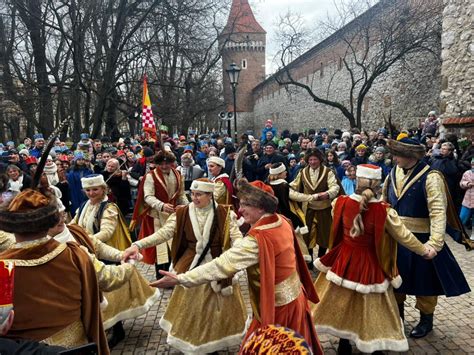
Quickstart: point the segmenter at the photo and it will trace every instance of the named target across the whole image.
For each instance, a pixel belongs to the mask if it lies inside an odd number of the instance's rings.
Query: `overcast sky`
[[[279,19],[279,15],[284,15],[289,11],[302,15],[308,29],[312,29],[318,20],[326,18],[328,14],[334,17],[335,11],[334,0],[250,0],[249,2],[257,20],[267,32],[266,63],[266,74],[270,74],[275,70],[275,66],[271,62],[275,54],[278,50],[278,43],[276,43],[275,35]],[[318,43],[312,43],[313,46]],[[339,2],[340,0],[335,0]]]

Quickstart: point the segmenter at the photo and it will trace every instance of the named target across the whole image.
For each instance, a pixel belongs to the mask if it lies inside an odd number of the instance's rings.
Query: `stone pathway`
[[[474,298],[473,293],[453,298],[440,297],[435,315],[434,330],[425,338],[416,340],[409,338],[410,350],[408,354],[474,354]],[[159,321],[167,305],[171,292],[167,290],[162,293],[161,300],[147,314],[132,320],[125,321],[124,325],[127,335],[126,339],[116,346],[112,351],[112,355],[171,354],[177,354],[181,353],[166,345],[166,333],[159,327]],[[463,246],[455,243],[449,238],[448,244],[464,272],[470,286],[474,289],[474,251],[466,252]],[[407,334],[417,322],[419,317],[417,311],[414,307],[414,298],[410,297],[406,308],[406,318],[405,327]],[[320,334],[320,339],[326,354],[335,354],[338,340],[334,337]],[[154,267],[142,266],[141,271],[151,281],[154,277]],[[219,354],[236,354],[239,349],[229,349]],[[243,291],[249,311],[247,287],[242,287]]]

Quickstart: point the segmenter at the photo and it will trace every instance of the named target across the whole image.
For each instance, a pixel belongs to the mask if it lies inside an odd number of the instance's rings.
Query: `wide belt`
[[[430,233],[430,218],[416,218],[412,217],[400,216],[400,218],[405,226],[413,233]]]
[[[63,346],[61,347],[70,348],[80,346],[88,343],[88,341],[82,321],[75,321],[66,327],[51,336],[47,338],[40,341],[49,345]]]
[[[278,306],[283,306],[290,303],[296,299],[300,295],[301,291],[301,284],[299,276],[296,270],[294,273],[290,275],[287,279],[275,285],[275,306],[280,307]]]

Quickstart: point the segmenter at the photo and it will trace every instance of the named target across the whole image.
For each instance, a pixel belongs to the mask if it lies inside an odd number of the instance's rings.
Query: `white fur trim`
[[[375,168],[374,164],[374,168],[366,166],[369,164],[362,164],[357,166],[356,173],[356,177],[363,178],[379,180],[381,180],[382,176],[382,169],[379,167]]]
[[[269,174],[274,175],[276,175],[282,173],[286,171],[286,166],[282,163],[279,167],[275,168],[270,168],[269,170]]]
[[[214,191],[215,185],[213,182],[209,182],[201,181],[194,180],[191,185],[190,190],[213,193]]]
[[[306,225],[304,226],[299,228],[299,233],[304,234],[310,233],[309,232],[309,230],[307,226]]]
[[[156,288],[154,294],[150,297],[147,300],[143,305],[125,310],[115,315],[111,318],[103,322],[104,330],[108,329],[118,322],[121,321],[138,317],[148,312],[154,304],[160,301],[161,294],[158,288]]]
[[[225,163],[224,159],[223,159],[219,157],[211,156],[213,157],[209,157],[206,164],[213,163],[220,166],[224,168],[225,167]]]
[[[376,339],[369,341],[365,341],[360,339],[358,334],[349,331],[341,330],[335,328],[330,326],[325,325],[321,325],[316,323],[316,331],[319,333],[328,333],[337,337],[350,340],[354,342],[358,350],[365,353],[372,353],[376,351],[381,351],[385,350],[392,351],[403,352],[408,351],[409,348],[407,339],[400,340],[386,339]],[[402,330],[404,329],[402,325]]]
[[[221,290],[221,294],[224,296],[229,296],[233,295],[233,286],[231,285],[232,286],[228,286],[222,289]]]
[[[312,261],[312,259],[311,255],[307,254],[306,254],[304,255],[303,256],[303,257],[306,263],[307,261],[308,263]]]
[[[90,176],[81,178],[81,182],[83,190],[84,189],[89,188],[102,186],[106,186],[106,184],[103,176],[101,175],[93,175],[95,176]]]
[[[245,222],[245,220],[242,215],[236,222],[237,222],[238,227],[242,226]]]
[[[367,285],[345,279],[341,277],[333,272],[329,270],[326,275],[326,280],[330,281],[339,286],[349,289],[354,290],[357,292],[365,294],[374,293],[382,293],[386,292],[390,284],[386,278],[381,284],[371,284]]]
[[[104,296],[103,299],[100,303],[100,310],[102,311],[106,309],[108,305],[108,302],[106,298]]]
[[[317,258],[313,263],[313,264],[316,268],[317,269],[322,272],[326,273],[330,271],[331,267],[325,266],[320,260],[320,258]]]
[[[287,181],[283,179],[279,179],[275,180],[269,182],[270,185],[274,185],[287,184]]]
[[[401,286],[403,281],[400,275],[398,275],[390,281],[391,284],[393,288],[397,289]]]
[[[221,339],[196,346],[182,339],[169,335],[173,325],[162,317],[159,322],[161,328],[168,333],[167,338],[167,343],[171,346],[175,348],[185,354],[202,354],[211,353],[231,347],[236,346],[240,344],[250,325],[252,318],[248,315],[243,332],[239,334],[231,335]]]

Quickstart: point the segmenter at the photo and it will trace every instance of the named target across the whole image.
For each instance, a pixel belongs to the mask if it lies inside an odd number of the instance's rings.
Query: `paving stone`
[[[474,298],[471,292],[470,294],[450,298],[440,297],[434,319],[434,329],[427,337],[420,339],[408,338],[410,349],[406,354],[474,354],[474,317],[472,316],[474,308]],[[119,355],[158,354],[162,355],[181,354],[177,350],[170,347],[166,344],[167,333],[161,330],[159,326],[159,321],[165,310],[172,290],[164,290],[158,303],[145,315],[133,320],[128,320],[123,323],[128,337],[113,349],[112,355]],[[447,242],[461,267],[471,287],[474,288],[474,252],[466,252],[464,247],[448,239]],[[414,297],[408,297],[405,309],[405,330],[407,335],[419,320],[419,312],[414,308],[415,302]],[[318,334],[325,354],[336,354],[338,339],[326,334]],[[155,276],[154,268],[146,265],[139,265],[140,271],[149,280],[154,280]],[[248,299],[248,290],[245,276],[241,280],[242,292],[247,304],[247,308],[250,312],[250,305]],[[224,355],[237,354],[238,348],[224,350],[218,353]],[[353,345],[353,353],[360,353]],[[402,354],[394,352],[384,352],[388,354]]]

